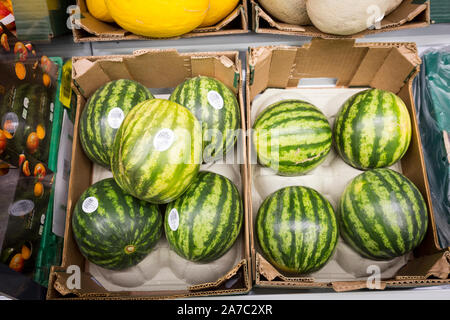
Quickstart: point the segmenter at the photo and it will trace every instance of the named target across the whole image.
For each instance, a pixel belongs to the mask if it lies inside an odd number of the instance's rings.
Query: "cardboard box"
[[[270,14],[259,4],[257,0],[251,0],[252,12],[252,27],[255,32],[262,33],[301,36],[327,38],[331,39],[336,38],[357,38],[372,34],[405,29],[425,27],[430,24],[430,5],[429,1],[404,0],[402,4],[394,11],[382,20],[379,27],[362,32],[349,36],[343,36],[327,34],[322,32],[312,25],[301,26],[283,23],[270,16]]]
[[[78,132],[79,120],[87,99],[93,92],[108,81],[124,78],[135,80],[147,87],[158,97],[162,93],[166,94],[186,79],[199,75],[210,76],[221,81],[235,92],[240,104],[242,121],[240,126],[245,127],[242,85],[241,63],[238,57],[238,52],[180,53],[175,50],[141,50],[126,56],[73,57],[73,85],[77,93],[77,111],[74,130],[71,173],[70,177],[62,265],[53,267],[49,279],[48,299],[72,298],[91,299],[154,299],[214,295],[245,294],[251,289],[249,242],[247,212],[248,204],[247,191],[246,138],[242,137],[242,142],[237,144],[238,151],[242,156],[243,163],[237,166],[240,177],[241,192],[244,206],[244,220],[240,240],[236,244],[240,249],[236,254],[236,263],[222,275],[209,282],[189,285],[182,289],[179,281],[175,283],[173,274],[165,271],[165,276],[160,277],[149,286],[143,285],[134,290],[121,290],[124,286],[119,283],[107,279],[116,276],[88,263],[81,254],[73,237],[71,221],[73,209],[81,194],[95,181],[111,175],[106,169],[100,170],[87,158],[82,149]],[[73,266],[78,266],[81,271],[80,286],[71,286]],[[164,255],[171,253],[157,245],[157,250],[162,250]],[[199,265],[189,265],[195,273]],[[114,289],[108,291],[105,287]]]
[[[413,259],[396,272],[394,276],[381,281],[379,289],[391,287],[412,287],[450,283],[449,275],[450,265],[450,248],[440,248],[437,239],[428,183],[417,124],[412,91],[412,81],[419,71],[421,62],[414,43],[356,43],[353,39],[335,40],[315,39],[301,47],[280,46],[249,48],[247,71],[249,76],[246,80],[247,110],[247,129],[252,128],[252,110],[254,99],[268,88],[297,89],[299,84],[313,82],[319,78],[330,78],[335,80],[337,88],[325,90],[343,90],[348,87],[358,91],[362,87],[370,87],[392,91],[400,96],[406,104],[411,116],[412,125],[412,139],[410,147],[400,163],[401,170],[419,189],[426,200],[429,212],[429,227],[424,241],[414,253]],[[251,251],[253,264],[252,275],[257,287],[302,288],[332,288],[337,291],[355,290],[369,287],[366,279],[350,280],[318,280],[311,277],[296,277],[288,276],[276,270],[258,251],[258,246],[254,233],[253,222],[258,210],[253,205],[254,194],[252,194],[254,183],[253,169],[257,166],[250,137],[248,144],[249,180],[249,212]],[[354,261],[356,265],[360,262]]]
[[[79,12],[71,15],[75,20],[73,30],[74,42],[81,42],[110,41],[129,40],[149,40],[150,38],[133,34],[123,29],[115,23],[105,23],[94,18],[88,11],[85,0],[77,0]],[[212,36],[247,33],[248,27],[247,0],[241,0],[239,5],[225,18],[220,22],[214,26],[198,28],[189,33],[175,38],[188,38],[204,36]]]

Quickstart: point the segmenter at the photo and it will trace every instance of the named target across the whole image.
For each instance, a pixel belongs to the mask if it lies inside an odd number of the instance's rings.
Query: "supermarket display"
[[[374,169],[361,174],[352,180],[345,190],[340,200],[339,209],[339,215],[340,231],[342,236],[348,244],[362,255],[373,260],[389,260],[413,251],[422,241],[428,228],[428,216],[426,204],[420,192],[411,181],[398,172],[388,169]]]
[[[183,195],[167,206],[164,225],[165,233],[171,249],[184,258],[190,261],[205,263],[217,260],[227,252],[234,244],[241,231],[244,210],[241,198],[238,190],[231,180],[221,175],[210,172],[200,172]]]
[[[83,149],[87,156],[94,162],[107,168],[110,168],[111,162],[112,149],[115,136],[123,120],[131,109],[139,103],[154,98],[149,90],[137,82],[125,79],[121,79],[109,82],[95,92],[89,99],[86,107],[83,111],[80,122],[80,138]]]
[[[198,173],[202,157],[202,135],[200,123],[188,109],[174,102],[162,99],[151,99],[134,106],[123,121],[116,135],[112,149],[111,170],[118,185],[127,193],[142,200],[157,204],[162,204],[170,202],[178,198],[190,185]]]
[[[188,80],[177,86],[171,95],[170,100],[184,106],[189,109],[202,124],[203,138],[204,145],[203,154],[203,162],[210,162],[221,159],[225,159],[229,150],[233,148],[237,140],[236,132],[240,127],[241,120],[239,106],[238,102],[234,93],[222,83],[215,79],[207,77],[197,77]]]
[[[76,242],[82,253],[89,261],[107,269],[116,270],[122,270],[136,265],[140,262],[150,253],[162,234],[162,217],[157,206],[137,199],[124,193],[112,178],[97,182],[89,187],[81,196],[76,205],[72,217],[72,226]]]
[[[263,165],[271,168],[281,175],[290,176],[305,174],[320,165],[326,158],[331,149],[332,141],[332,132],[328,120],[325,116],[318,108],[311,104],[300,100],[283,100],[266,108],[258,117],[255,121],[253,127],[253,138],[259,162]]]
[[[431,287],[440,294],[450,287],[450,43],[449,5],[443,0],[102,0],[24,1],[0,0],[0,300],[16,299],[67,300],[154,300],[233,296],[238,299],[265,293],[281,298],[292,291],[299,300],[305,292],[340,298],[335,292],[358,291],[355,295],[368,296],[376,289],[398,294],[405,290]],[[411,297],[426,291],[410,290]]]
[[[322,268],[333,255],[338,239],[338,228],[334,210],[329,201],[314,189],[298,186],[296,187],[287,187],[277,191],[264,200],[258,211],[255,225],[257,238],[262,250],[267,258],[279,269],[295,275],[308,274]]]
[[[428,49],[422,54],[423,64],[418,77],[414,80],[416,114],[421,136],[425,163],[433,208],[436,227],[434,231],[437,238],[437,242],[441,248],[450,247],[450,160],[449,156],[450,150],[450,141],[449,137],[450,127],[450,93],[448,89],[450,81],[450,48],[447,44]]]
[[[391,166],[401,159],[409,148],[411,137],[411,124],[410,115],[406,106],[400,97],[391,92],[375,89],[371,89],[356,94],[346,101],[339,111],[335,123],[333,132],[336,148],[340,156],[349,164],[359,169],[364,170]]]

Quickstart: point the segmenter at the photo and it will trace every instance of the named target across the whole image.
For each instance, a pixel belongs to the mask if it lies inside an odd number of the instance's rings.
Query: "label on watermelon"
[[[82,210],[86,213],[91,213],[97,210],[98,206],[98,202],[97,198],[93,197],[89,197],[85,199],[82,204]]]
[[[177,209],[173,208],[170,212],[169,214],[168,221],[169,226],[172,231],[176,231],[178,229],[179,225],[179,215]]]
[[[122,123],[124,119],[124,113],[122,109],[117,107],[118,108],[114,108],[109,112],[108,117],[108,123],[110,127],[114,129],[118,129]]]
[[[224,106],[224,101],[222,96],[217,92],[213,90],[208,92],[207,97],[209,104],[214,108],[218,110],[222,109]]]
[[[158,132],[155,137],[153,141],[154,148],[158,151],[163,152],[161,151],[165,151],[169,149],[173,143],[175,139],[175,135],[173,131],[170,129],[166,128],[159,131]]]
[[[12,204],[9,208],[9,214],[13,216],[23,216],[29,213],[34,209],[34,205],[33,201],[29,200],[19,200]]]
[[[29,100],[26,96],[23,101],[23,104],[25,108],[28,108],[29,104]]]

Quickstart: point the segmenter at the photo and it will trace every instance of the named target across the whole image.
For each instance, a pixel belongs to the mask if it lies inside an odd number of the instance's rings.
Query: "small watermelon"
[[[112,270],[121,270],[136,265],[150,253],[161,236],[163,229],[163,220],[157,206],[137,199],[125,194],[111,177],[98,182],[88,188],[82,195],[75,206],[72,217],[73,234],[80,250],[88,261],[104,268]]]
[[[258,211],[255,226],[257,238],[263,254],[275,267],[282,271],[293,274],[307,274],[319,270],[326,264],[333,254],[337,243],[338,235],[338,228],[335,213],[329,201],[312,188],[298,186],[284,188],[277,191],[264,200]]]
[[[225,159],[226,155],[235,144],[237,140],[237,131],[241,126],[240,108],[235,94],[224,84],[220,81],[213,78],[203,76],[199,76],[188,80],[177,86],[169,100],[176,102],[190,110],[202,124],[204,147],[204,154],[203,159],[206,163],[221,159]]]
[[[210,262],[219,258],[223,255],[233,246],[240,232],[243,220],[243,208],[239,192],[236,187],[229,179],[218,174],[201,171],[186,192],[179,199],[167,205],[164,225],[166,236],[171,248],[179,255],[188,260],[201,263]]]
[[[109,82],[94,92],[94,93],[88,100],[80,118],[79,131],[81,144],[85,153],[90,160],[106,168],[110,168],[111,155],[114,138],[117,131],[124,118],[134,106],[143,101],[154,98],[149,90],[135,81],[124,79]]]
[[[398,172],[388,169],[374,169],[365,172],[356,177],[346,188],[341,198],[338,217],[341,233],[346,242],[364,257],[374,260],[389,260],[407,253],[411,251],[421,243],[427,230],[428,220],[427,207],[421,194],[411,181]]]
[[[337,116],[334,127],[335,146],[339,154],[346,163],[358,169],[365,170],[391,166],[403,157],[409,146],[411,139],[411,123],[409,113],[405,104],[398,96],[393,93],[377,89],[370,89],[355,94],[343,104]]]
[[[180,196],[191,183],[199,171],[202,154],[202,136],[200,124],[191,112],[177,103],[161,99],[154,99],[140,103],[129,112],[118,131],[114,141],[111,167],[113,175],[117,183],[123,190],[139,199],[153,203],[161,204],[171,202]]]
[[[332,131],[328,121],[324,114],[312,104],[299,100],[283,100],[268,107],[258,116],[253,126],[253,141],[260,164],[273,169],[280,175],[287,176],[296,176],[304,174],[315,168],[324,161],[331,149],[332,141]]]

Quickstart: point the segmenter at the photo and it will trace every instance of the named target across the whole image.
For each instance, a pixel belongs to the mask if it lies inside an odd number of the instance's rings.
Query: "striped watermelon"
[[[369,89],[356,94],[346,101],[338,113],[334,127],[335,146],[338,152],[345,162],[358,169],[364,170],[389,166],[401,159],[408,149],[411,139],[411,127],[410,116],[405,104],[398,96],[390,92],[377,89]]]
[[[88,100],[80,118],[79,130],[81,145],[87,156],[90,160],[106,168],[110,168],[112,146],[116,132],[127,113],[136,105],[141,102],[153,98],[153,96],[149,90],[137,82],[125,79],[110,81],[95,92]]]
[[[425,202],[421,194],[411,181],[401,174],[389,169],[373,169],[358,176],[347,186],[340,200],[340,209],[338,217],[341,233],[346,242],[364,257],[375,260],[388,260],[405,254],[411,251],[419,245],[423,239],[427,230],[428,216]]]
[[[237,140],[237,131],[240,127],[241,121],[239,104],[234,93],[220,81],[209,77],[199,76],[188,80],[177,86],[169,99],[184,106],[190,110],[202,124],[204,147],[204,154],[203,158],[205,162],[209,162],[221,159],[225,159],[225,155],[235,144]]]
[[[177,254],[186,259],[195,262],[210,262],[217,259],[226,253],[234,244],[241,229],[243,218],[243,208],[239,192],[234,184],[228,179],[218,174],[201,171],[184,195],[167,205],[164,225],[166,237],[171,247]]]
[[[72,218],[73,235],[81,252],[90,262],[110,270],[121,270],[136,265],[146,257],[160,238],[163,228],[163,220],[157,206],[137,199],[125,194],[111,177],[98,182],[88,188],[82,195],[75,206]]]
[[[334,252],[338,237],[338,228],[334,211],[329,201],[313,189],[299,186],[294,186],[280,189],[264,200],[259,209],[255,225],[257,238],[264,255],[275,267],[282,271],[295,274],[307,274],[319,270],[326,264]]]
[[[158,204],[171,202],[180,196],[192,182],[199,170],[202,153],[202,140],[200,124],[189,110],[174,102],[160,99],[154,99],[142,102],[133,108],[126,117],[117,133],[114,141],[111,167],[113,175],[117,183],[123,190],[139,199]]]
[[[280,175],[287,176],[296,176],[304,174],[315,168],[324,161],[331,149],[332,141],[332,131],[327,119],[323,113],[312,104],[299,100],[284,100],[267,107],[258,117],[253,126],[253,140],[259,161],[261,165],[272,168]]]

